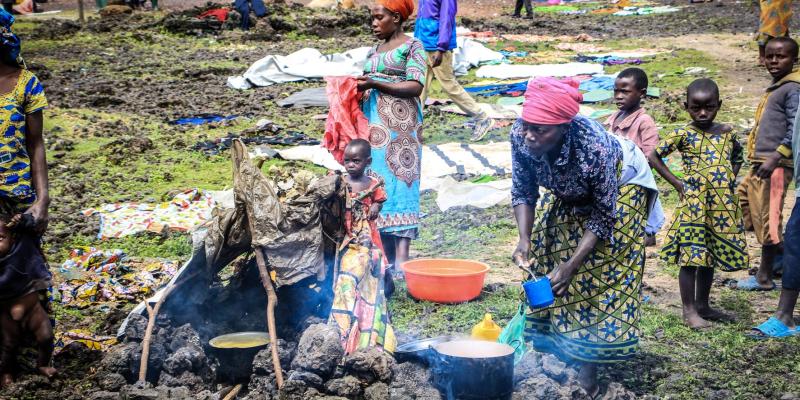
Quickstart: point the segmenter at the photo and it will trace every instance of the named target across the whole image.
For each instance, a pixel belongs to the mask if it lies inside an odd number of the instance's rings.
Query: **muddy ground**
[[[251,63],[267,54],[286,54],[304,47],[316,47],[326,54],[373,43],[364,9],[341,12],[315,12],[296,6],[271,6],[269,15],[249,34],[230,29],[215,30],[183,25],[180,18],[164,13],[137,13],[102,19],[93,14],[88,25],[76,24],[72,2],[50,0],[45,9],[67,8],[63,14],[21,17],[16,28],[23,40],[23,56],[45,85],[51,107],[45,119],[53,201],[50,228],[45,238],[49,260],[57,267],[70,249],[81,244],[123,249],[134,256],[185,260],[191,249],[184,234],[144,235],[102,242],[95,239],[98,221],[80,214],[83,209],[115,201],[162,201],[177,189],[196,187],[218,190],[230,186],[230,166],[226,153],[211,158],[190,149],[195,142],[251,128],[259,118],[268,118],[285,127],[320,138],[325,124],[309,117],[326,111],[322,109],[280,109],[274,102],[300,89],[322,85],[317,82],[287,84],[245,91],[226,88],[226,77],[242,73]],[[605,390],[614,382],[640,395],[661,398],[767,399],[800,397],[800,369],[795,358],[800,346],[798,339],[760,342],[744,338],[743,331],[766,318],[778,300],[776,293],[743,293],[726,288],[723,280],[745,276],[746,272],[720,275],[714,293],[714,303],[737,315],[739,321],[702,332],[689,331],[680,324],[676,282],[677,270],[657,262],[657,248],[648,249],[642,350],[636,360],[600,370]],[[660,126],[667,130],[687,120],[681,109],[682,89],[694,76],[673,75],[677,69],[703,65],[720,84],[727,105],[719,117],[745,132],[750,125],[758,97],[769,80],[757,63],[751,35],[758,20],[749,1],[695,4],[673,14],[630,17],[538,13],[532,22],[508,18],[512,2],[460,1],[461,24],[476,30],[491,30],[497,34],[590,35],[609,48],[661,48],[669,52],[642,66],[665,95],[646,104]],[[508,260],[517,236],[509,208],[500,205],[486,210],[462,209],[439,212],[430,193],[423,196],[422,238],[413,246],[414,256],[448,256],[479,259],[492,265],[487,288],[477,301],[451,307],[409,300],[402,284],[390,306],[401,338],[413,338],[466,331],[487,311],[504,324],[516,308],[518,274]],[[83,399],[98,389],[97,362],[103,355],[75,345],[55,357],[61,376],[53,381],[27,375],[18,386],[0,393],[0,398]],[[86,328],[97,334],[112,334],[133,304],[120,303],[79,310],[56,307],[58,329]],[[466,119],[432,110],[425,119],[429,143],[442,143],[469,138],[469,130],[459,126]],[[230,123],[186,128],[169,123],[175,119],[204,113],[242,116]],[[489,46],[560,55],[550,43],[526,43],[502,40]],[[168,11],[204,5],[203,1],[161,1]],[[505,140],[508,127],[492,132],[486,140]],[[750,236],[752,266],[757,266],[759,250]],[[668,209],[675,204],[674,194],[665,191]],[[476,80],[473,73],[462,79],[462,83]]]

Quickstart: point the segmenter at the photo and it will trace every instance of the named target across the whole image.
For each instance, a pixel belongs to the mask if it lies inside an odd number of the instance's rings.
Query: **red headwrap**
[[[378,3],[383,6],[387,9],[395,13],[399,14],[404,21],[408,19],[413,13],[415,9],[415,5],[413,0],[378,0]]]
[[[571,79],[558,80],[550,77],[531,79],[528,83],[522,110],[522,119],[528,123],[547,125],[557,125],[570,122],[579,112],[579,104],[583,99],[582,95],[578,89],[579,83]]]

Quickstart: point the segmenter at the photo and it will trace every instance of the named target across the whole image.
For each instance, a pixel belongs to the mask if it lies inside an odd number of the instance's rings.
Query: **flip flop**
[[[756,276],[748,276],[750,277],[737,281],[736,284],[735,289],[739,290],[752,291],[770,291],[776,289],[776,285],[773,280],[771,288],[765,288],[761,287],[755,277]]]
[[[800,330],[796,328],[793,329],[788,327],[781,321],[774,317],[770,317],[768,320],[756,327],[752,328],[751,332],[747,336],[756,339],[779,338],[784,338],[800,334]]]

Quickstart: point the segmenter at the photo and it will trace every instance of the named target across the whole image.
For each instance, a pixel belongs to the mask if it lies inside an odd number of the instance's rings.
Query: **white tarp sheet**
[[[587,75],[602,74],[604,71],[602,64],[592,63],[576,63],[552,64],[528,65],[518,64],[520,65],[507,64],[481,66],[476,72],[476,76],[480,78],[511,79],[515,78],[554,77],[568,77],[580,75]]]
[[[275,84],[323,78],[325,76],[358,76],[363,73],[363,69],[370,47],[360,47],[346,52],[323,55],[319,50],[311,48],[305,48],[285,56],[279,55],[269,55],[253,63],[242,76],[232,76],[227,79],[227,86],[236,89],[249,89],[253,87],[268,86]],[[457,38],[458,48],[454,50],[453,59],[453,67],[456,75],[465,75],[469,69],[475,67],[485,62],[498,62],[504,59],[503,55],[487,48],[480,43],[468,38]]]

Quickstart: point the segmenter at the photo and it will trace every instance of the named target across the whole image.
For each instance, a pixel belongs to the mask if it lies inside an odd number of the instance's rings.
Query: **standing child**
[[[20,213],[11,218],[7,216],[0,216],[0,325],[2,340],[0,363],[0,388],[13,382],[13,376],[17,369],[17,354],[23,335],[31,334],[35,340],[38,353],[36,364],[41,374],[49,377],[54,375],[56,371],[50,366],[53,349],[53,332],[52,325],[45,307],[47,299],[46,292],[51,286],[51,277],[42,252],[38,245],[38,236],[31,229],[30,223],[20,226],[23,219]]]
[[[0,117],[0,153],[0,214],[8,215],[29,214],[25,219],[32,220],[34,234],[19,242],[38,249],[39,239],[47,228],[49,200],[48,174],[42,130],[43,126],[43,111],[47,103],[41,83],[33,73],[21,66],[19,58],[21,44],[19,38],[10,30],[15,18],[0,9],[0,93],[5,93],[1,100]],[[0,283],[2,323],[2,345],[3,369],[0,373],[0,385],[9,384],[13,379],[13,363],[6,363],[17,349],[19,326],[30,328],[38,326],[44,309],[40,300],[49,283],[29,274],[18,279]],[[50,352],[44,348],[52,346],[52,331],[38,337],[40,351],[38,363],[39,371],[49,377],[55,372],[50,366]],[[31,250],[20,253],[25,255],[26,268],[39,271],[48,270],[43,257],[35,257],[40,251]],[[25,287],[21,292],[7,291],[8,287]]]
[[[387,200],[382,181],[365,174],[365,170],[372,163],[370,143],[362,139],[354,139],[346,146],[344,154],[344,165],[347,172],[345,180],[348,187],[344,219],[346,236],[339,250],[334,289],[334,297],[330,321],[339,328],[342,342],[346,355],[360,348],[375,346],[381,347],[390,352],[394,351],[396,342],[389,320],[384,288],[385,260],[379,233],[376,223],[383,202]]]
[[[662,251],[662,258],[668,263],[680,266],[679,282],[684,321],[690,328],[705,328],[711,325],[709,321],[733,320],[728,314],[711,308],[709,298],[715,269],[733,271],[745,269],[748,265],[741,211],[734,191],[735,179],[743,161],[742,149],[731,127],[713,122],[722,103],[719,97],[719,90],[715,82],[709,79],[697,79],[688,86],[685,107],[693,122],[682,128],[678,128],[659,145],[649,156],[650,163],[679,193],[681,201],[667,235],[667,242]],[[676,150],[681,153],[686,181],[681,182],[669,169],[661,159]]]
[[[794,122],[800,100],[800,72],[795,70],[798,59],[798,43],[787,37],[777,37],[770,40],[766,45],[765,65],[773,80],[756,110],[756,124],[751,132],[747,143],[748,157],[752,165],[750,172],[746,175],[739,188],[738,192],[743,210],[745,226],[752,227],[762,248],[761,260],[756,276],[738,281],[737,288],[745,290],[772,290],[776,286],[772,279],[772,274],[776,259],[780,255],[783,241],[783,224],[782,213],[787,190],[794,172],[791,151]]]
[[[612,133],[631,140],[639,147],[645,155],[649,154],[657,147],[659,140],[658,130],[652,117],[647,114],[641,103],[646,96],[649,83],[647,75],[641,68],[627,68],[618,74],[614,84],[614,97],[615,103],[619,110],[611,115],[604,123],[607,129]],[[665,218],[660,201],[658,197],[649,215],[645,231],[646,237],[645,246],[655,246],[655,235],[664,224]]]

